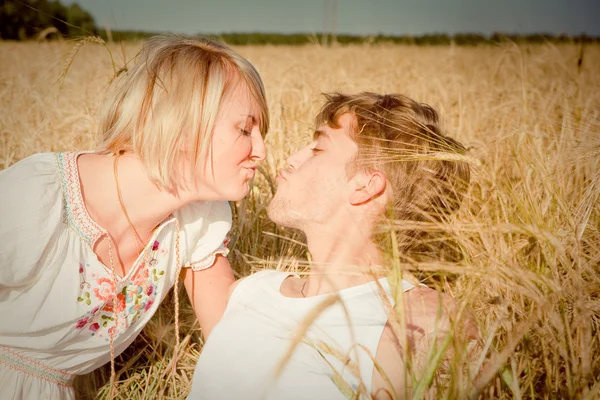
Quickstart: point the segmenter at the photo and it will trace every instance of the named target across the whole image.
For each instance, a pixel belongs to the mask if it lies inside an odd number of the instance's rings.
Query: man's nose
[[[290,155],[286,160],[286,169],[296,170],[300,167],[306,158],[306,156],[310,150],[309,146],[307,146]]]
[[[300,152],[298,152],[291,154],[286,160],[286,164],[285,169],[289,170],[293,170],[297,169],[300,164],[298,154]]]

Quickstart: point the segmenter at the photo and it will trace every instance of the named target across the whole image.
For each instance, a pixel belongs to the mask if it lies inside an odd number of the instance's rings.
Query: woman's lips
[[[249,179],[253,179],[255,175],[256,167],[252,167],[250,168],[244,168],[246,169],[248,173],[248,177]]]

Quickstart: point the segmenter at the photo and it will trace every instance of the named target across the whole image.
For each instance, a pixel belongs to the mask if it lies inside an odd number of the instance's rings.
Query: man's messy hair
[[[470,169],[465,147],[461,143],[442,133],[437,112],[429,105],[417,102],[406,96],[399,94],[382,95],[369,92],[351,95],[336,93],[325,95],[327,101],[316,116],[315,123],[317,127],[326,124],[334,128],[339,128],[339,117],[350,112],[355,118],[352,136],[358,147],[358,152],[351,166],[351,174],[363,169],[377,169],[385,174],[388,184],[390,202],[386,220],[399,224],[441,222],[459,209],[468,187],[470,179]],[[405,245],[415,242],[416,229],[404,239]]]

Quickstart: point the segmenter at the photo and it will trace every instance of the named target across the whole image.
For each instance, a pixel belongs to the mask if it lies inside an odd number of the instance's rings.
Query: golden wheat
[[[399,92],[431,105],[440,112],[446,131],[468,147],[474,173],[469,195],[456,220],[432,229],[443,230],[445,246],[440,246],[439,261],[404,260],[395,266],[450,294],[473,311],[480,331],[484,352],[478,364],[480,370],[476,386],[471,375],[451,370],[450,382],[440,386],[438,396],[449,398],[466,397],[466,386],[473,398],[591,398],[600,397],[600,174],[600,46],[593,45],[503,46],[467,47],[422,47],[382,45],[279,47],[244,47],[237,49],[257,66],[265,82],[273,123],[267,138],[269,153],[249,197],[235,206],[231,261],[239,277],[261,268],[300,268],[309,256],[297,233],[273,226],[264,212],[274,189],[273,178],[288,154],[310,139],[312,118],[321,102],[321,92]],[[140,44],[110,45],[89,40],[76,42],[28,43],[0,42],[0,168],[5,168],[32,153],[95,148],[96,112],[116,71],[134,56]],[[117,361],[119,398],[184,398],[189,390],[191,377],[202,343],[192,309],[182,293],[181,344],[177,371],[171,371],[174,337],[172,298],[168,298],[141,335]],[[76,381],[81,398],[107,397],[109,370],[104,368]],[[430,370],[415,386],[420,394],[435,377]],[[280,261],[282,256],[299,258],[292,266]],[[576,65],[580,54],[585,54],[581,68]]]

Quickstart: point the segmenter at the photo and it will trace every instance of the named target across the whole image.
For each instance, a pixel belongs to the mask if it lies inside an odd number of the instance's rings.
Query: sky
[[[312,33],[335,30],[339,34],[371,35],[380,34],[392,35],[473,32],[487,35],[494,32],[513,33],[544,33],[577,35],[582,33],[600,37],[600,0],[329,0],[111,0],[62,0],[63,4],[77,3],[92,14],[98,27],[110,26],[112,30],[132,30],[189,34],[213,34],[236,32]],[[336,12],[330,12],[333,3]]]

